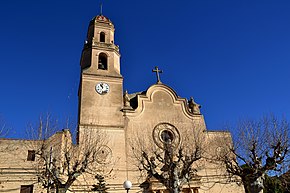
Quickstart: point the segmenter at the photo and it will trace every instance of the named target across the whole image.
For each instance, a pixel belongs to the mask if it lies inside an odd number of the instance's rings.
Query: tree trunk
[[[262,177],[258,177],[260,178],[256,179],[256,181],[252,182],[243,182],[244,185],[245,193],[263,193],[263,181]]]
[[[170,169],[171,169],[170,174],[171,172],[170,176],[169,181],[170,179],[170,184],[172,191],[171,193],[178,193],[182,192],[179,190],[181,190],[180,185],[180,180],[178,174],[178,169],[176,163],[172,163]]]
[[[65,188],[60,188],[58,191],[58,193],[66,193],[67,191],[67,189]]]
[[[167,190],[169,190],[169,193],[180,193],[179,188],[172,188]]]
[[[180,193],[179,189],[180,188],[176,187],[173,189],[173,193]]]

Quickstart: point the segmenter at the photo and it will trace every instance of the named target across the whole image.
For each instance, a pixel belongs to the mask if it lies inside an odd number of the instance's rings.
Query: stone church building
[[[104,166],[112,170],[107,180],[108,192],[125,192],[123,182],[129,179],[132,183],[132,187],[128,192],[147,192],[166,193],[165,187],[153,178],[149,179],[141,175],[134,157],[134,149],[138,148],[137,141],[141,142],[141,146],[147,144],[156,148],[161,147],[169,140],[178,147],[184,138],[195,140],[198,136],[204,144],[204,157],[192,165],[196,171],[195,177],[188,183],[183,185],[183,192],[200,193],[234,193],[243,192],[243,188],[234,181],[230,181],[223,167],[207,158],[219,151],[225,143],[231,143],[230,140],[217,143],[223,139],[231,139],[230,133],[226,132],[208,131],[203,116],[200,111],[200,106],[192,98],[188,100],[180,97],[170,86],[162,83],[159,76],[160,71],[157,66],[153,70],[157,78],[156,84],[151,85],[147,90],[136,93],[128,93],[123,87],[123,77],[120,70],[120,51],[114,40],[115,29],[111,20],[103,15],[98,15],[90,21],[87,34],[87,40],[84,45],[80,61],[81,71],[79,90],[78,144],[84,143],[83,138],[87,130],[92,131],[91,136],[96,131],[102,130],[107,134],[108,143],[104,152],[113,161]],[[0,139],[0,192],[23,193],[46,192],[41,186],[34,170],[33,163],[36,160],[32,144],[42,143],[40,141]],[[84,177],[79,177],[76,183],[71,186],[70,192],[90,192],[92,183]],[[54,134],[48,140],[55,141],[61,146],[66,138],[72,137],[67,129]],[[184,131],[189,129],[193,132],[198,131],[199,135],[191,135]]]

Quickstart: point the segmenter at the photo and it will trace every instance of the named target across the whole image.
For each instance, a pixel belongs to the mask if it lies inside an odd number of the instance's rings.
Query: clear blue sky
[[[205,118],[209,130],[221,129],[224,123],[233,122],[246,117],[256,118],[266,113],[273,112],[279,116],[283,115],[290,120],[290,0],[190,0],[176,1],[170,0],[122,1],[104,0],[103,13],[112,20],[116,28],[115,41],[120,47],[122,56],[121,61],[121,68],[124,79],[124,87],[130,93],[147,89],[156,79],[151,70],[157,64],[164,72],[161,77],[162,82],[174,88],[179,96],[187,98],[193,96],[202,106],[201,110]],[[87,29],[90,19],[99,13],[100,0],[46,0],[42,1],[30,0],[10,0],[0,2],[0,62],[1,66],[0,75],[0,114],[2,118],[12,129],[8,137],[20,138],[25,136],[26,125],[30,122],[35,122],[40,114],[49,112],[62,120],[69,116],[75,123],[77,120],[77,95],[80,69],[79,64],[81,52]]]

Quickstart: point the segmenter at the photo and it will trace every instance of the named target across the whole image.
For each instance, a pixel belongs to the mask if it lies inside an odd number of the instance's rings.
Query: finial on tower
[[[102,14],[103,10],[103,6],[101,1],[100,6],[100,15],[104,15]]]

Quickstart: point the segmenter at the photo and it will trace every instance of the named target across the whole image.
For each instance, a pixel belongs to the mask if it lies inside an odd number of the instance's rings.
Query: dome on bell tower
[[[89,23],[94,24],[108,25],[113,27],[114,26],[111,20],[107,17],[101,14],[96,16],[91,20],[91,22]]]

